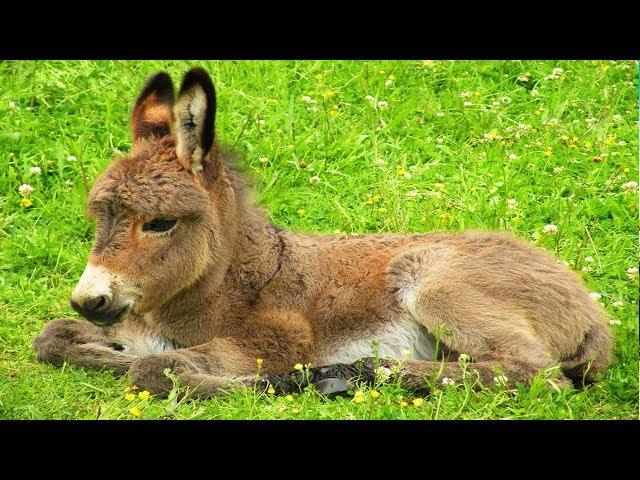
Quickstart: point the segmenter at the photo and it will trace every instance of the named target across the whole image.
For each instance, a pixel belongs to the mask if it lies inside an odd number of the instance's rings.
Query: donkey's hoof
[[[347,391],[354,387],[344,380],[339,378],[326,378],[314,383],[314,386],[320,395],[331,397],[346,395]]]
[[[173,372],[176,372],[176,359],[166,355],[151,355],[141,358],[133,362],[129,369],[129,377],[133,385],[138,386],[140,390],[146,390],[158,397],[166,398],[173,387],[173,381],[164,372],[167,368]]]

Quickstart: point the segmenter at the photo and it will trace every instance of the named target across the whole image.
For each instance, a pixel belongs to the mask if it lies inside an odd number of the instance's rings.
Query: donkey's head
[[[208,74],[203,69],[192,69],[185,75],[176,100],[171,79],[167,73],[154,74],[147,82],[134,105],[131,120],[133,144],[130,154],[113,162],[94,184],[89,197],[87,211],[96,221],[96,238],[87,266],[71,296],[72,307],[95,324],[106,325],[120,321],[128,311],[140,315],[160,307],[199,279],[205,271],[224,271],[229,262],[231,243],[227,236],[233,224],[233,191],[226,187],[221,160],[214,137],[216,103],[214,87]]]

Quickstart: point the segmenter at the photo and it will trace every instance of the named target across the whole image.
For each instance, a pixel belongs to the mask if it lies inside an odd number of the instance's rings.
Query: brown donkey
[[[347,389],[357,375],[370,382],[375,373],[390,373],[406,386],[421,389],[436,381],[460,381],[465,374],[487,385],[499,381],[529,383],[538,372],[558,366],[555,379],[561,387],[590,380],[610,363],[611,337],[602,309],[590,296],[578,276],[543,251],[503,233],[468,231],[457,234],[323,236],[285,231],[271,224],[264,212],[251,203],[245,181],[215,139],[216,96],[209,74],[194,68],[185,75],[176,100],[170,76],[160,72],[149,79],[134,105],[131,122],[134,145],[130,154],[113,162],[95,183],[88,199],[88,211],[97,221],[96,240],[86,268],[71,296],[72,307],[90,322],[59,318],[47,324],[33,342],[37,361],[60,365],[65,362],[90,368],[128,372],[132,382],[156,395],[166,395],[173,383],[164,372],[167,367],[199,396],[212,396],[235,384],[274,385],[279,392],[290,391],[310,381],[329,393]],[[304,376],[293,369],[297,363],[314,365]],[[259,364],[262,378],[255,380]]]

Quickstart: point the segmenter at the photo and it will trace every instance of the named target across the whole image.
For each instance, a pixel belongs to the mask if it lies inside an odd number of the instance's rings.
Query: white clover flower
[[[71,155],[67,157],[67,161],[72,162],[76,162],[77,160],[77,158],[75,156]]]
[[[12,110],[17,108],[17,107],[14,101],[9,101],[8,104],[9,109],[13,109]]]
[[[393,80],[389,79],[388,78],[385,82],[385,86],[390,87],[393,85]]]
[[[389,105],[387,101],[382,100],[377,103],[377,107],[382,110],[387,110]]]
[[[594,262],[595,261],[593,257],[589,256],[588,256],[584,258],[584,261],[590,263]]]
[[[630,267],[625,272],[629,280],[633,280],[636,275],[638,275],[638,271],[639,271],[638,267]]]
[[[419,196],[419,191],[416,189],[412,189],[414,190],[408,191],[406,195],[408,199],[414,199]]]
[[[558,229],[558,227],[554,224],[548,224],[543,227],[543,233],[551,235],[557,233]]]
[[[469,107],[473,106],[473,103],[469,101],[465,101],[463,104],[464,107]]]
[[[561,166],[559,167],[554,167],[553,170],[554,173],[557,174],[561,173],[564,169],[565,168]]]
[[[376,380],[382,383],[386,382],[390,377],[392,372],[389,368],[382,366],[381,366],[374,370]]]
[[[521,74],[523,75],[518,75],[517,80],[517,81],[524,82],[528,82],[530,77],[525,74]]]
[[[65,183],[66,186],[71,187],[75,184],[74,183],[72,180],[66,180]]]
[[[483,159],[486,158],[487,155],[486,152],[480,152],[479,157],[479,158]]]
[[[41,168],[37,166],[33,166],[35,167],[30,167],[29,172],[30,174],[35,175],[40,175],[41,173]]]
[[[493,100],[492,105],[497,107],[500,106],[501,103],[498,101],[494,101]]]
[[[511,198],[507,200],[507,209],[512,211],[516,209],[517,200],[515,198]]]
[[[530,91],[530,95],[534,97],[537,97],[539,95],[539,91],[537,89],[533,89]]]
[[[269,161],[267,157],[259,157],[259,161],[264,164],[268,162]]]
[[[316,176],[313,176],[309,178],[309,182],[312,184],[316,184],[320,183],[321,180],[320,177]]]
[[[626,146],[627,144],[627,142],[623,140],[620,140],[618,143],[619,146]]]
[[[553,69],[552,74],[555,75],[559,76],[560,75],[564,72],[563,68],[557,67]]]
[[[621,189],[624,190],[632,190],[637,188],[638,186],[638,182],[634,181],[630,181],[621,185]]]
[[[621,325],[621,321],[616,319],[611,319],[610,321],[609,319],[609,324],[613,325],[617,325],[617,326]]]
[[[461,362],[465,362],[465,363],[470,361],[470,357],[468,354],[464,353],[463,353],[459,355],[459,359]]]
[[[512,153],[508,155],[508,158],[511,160],[515,160],[519,157],[516,154]]]
[[[494,376],[493,381],[497,384],[506,384],[509,378],[504,375],[500,375],[495,377]]]
[[[312,98],[306,95],[302,95],[304,96],[301,96],[301,100],[306,103],[312,103]]]
[[[22,184],[18,189],[21,196],[25,197],[31,194],[34,190],[34,188],[30,185],[26,184]]]
[[[512,100],[509,96],[504,96],[500,98],[500,101],[505,104],[509,104],[513,101]]]
[[[263,119],[257,119],[256,122],[259,126],[263,126],[265,124],[265,120]]]
[[[442,144],[444,141],[445,140],[441,137],[439,137],[436,139],[436,143],[438,144]]]
[[[619,300],[612,302],[612,306],[616,308],[622,308],[620,307],[624,306],[624,302]]]
[[[472,94],[468,91],[463,91],[465,92],[460,93],[460,97],[463,98],[470,98]]]
[[[622,115],[618,114],[614,114],[611,118],[614,122],[622,122],[623,120],[623,119]]]
[[[592,300],[597,301],[602,298],[602,294],[601,294],[597,292],[591,292],[590,291],[589,296]]]
[[[367,95],[363,98],[373,106],[375,106],[376,102],[376,98],[370,95]]]
[[[456,382],[452,379],[448,377],[443,377],[441,381],[442,384],[445,385],[454,385],[455,383]]]
[[[440,111],[435,114],[438,117],[444,117],[445,115],[445,113]]]

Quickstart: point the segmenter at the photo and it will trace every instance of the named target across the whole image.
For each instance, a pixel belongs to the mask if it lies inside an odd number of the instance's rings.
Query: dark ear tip
[[[180,89],[180,93],[182,93],[190,88],[196,84],[201,85],[205,90],[209,89],[213,92],[216,92],[211,78],[207,71],[200,67],[195,67],[186,72],[184,77]]]
[[[174,89],[172,80],[169,74],[163,71],[160,71],[150,76],[144,86],[143,89],[138,98],[139,101],[155,91],[159,100],[172,104],[174,100]]]

